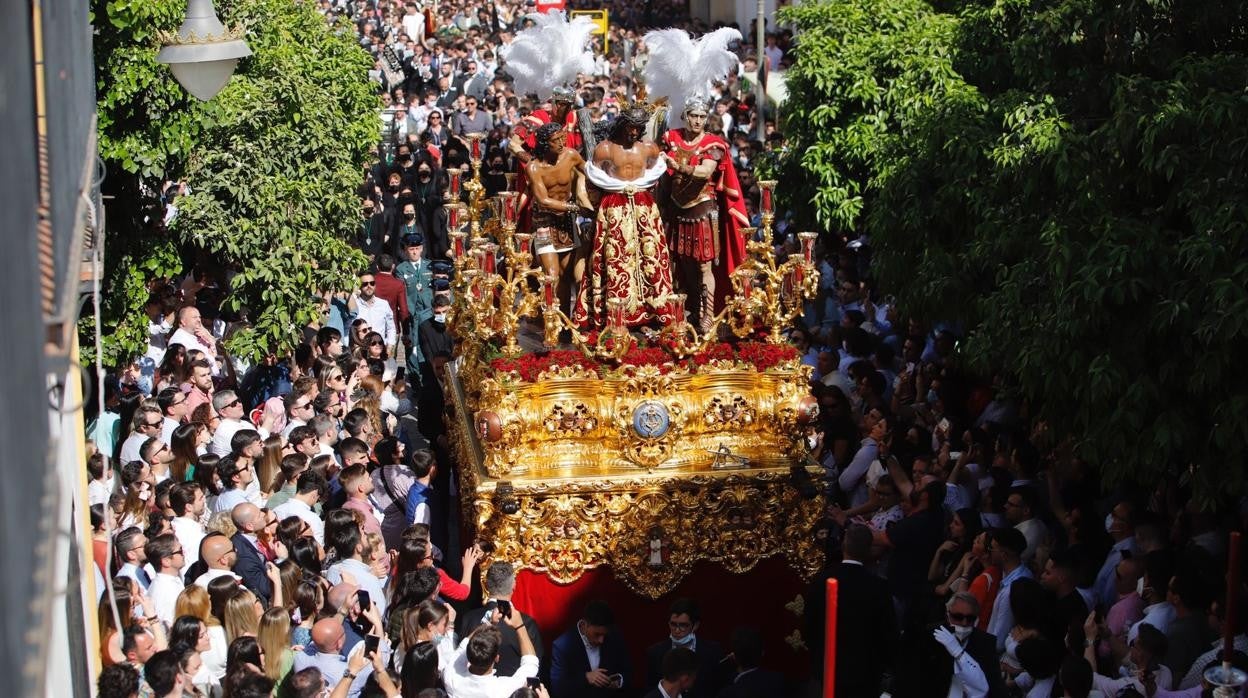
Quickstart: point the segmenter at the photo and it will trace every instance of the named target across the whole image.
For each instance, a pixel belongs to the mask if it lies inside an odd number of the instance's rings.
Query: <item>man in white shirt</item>
[[[303,520],[308,526],[313,537],[319,544],[324,545],[324,523],[315,512],[313,508],[322,498],[327,489],[327,484],[323,476],[313,470],[307,470],[299,476],[296,486],[296,494],[272,511],[281,521],[293,515]]]
[[[1145,571],[1139,582],[1139,593],[1144,602],[1143,617],[1129,628],[1127,636],[1128,644],[1134,643],[1141,627],[1150,624],[1164,635],[1169,632],[1170,626],[1177,616],[1176,608],[1167,599],[1170,581],[1173,576],[1174,566],[1169,551],[1159,550],[1147,554],[1144,558]]]
[[[149,562],[156,568],[157,572],[147,589],[147,593],[153,604],[155,616],[167,625],[173,624],[176,601],[184,586],[181,571],[184,562],[182,546],[174,534],[166,533],[152,539],[145,545],[145,553]]]
[[[114,546],[117,554],[123,563],[116,576],[132,578],[145,592],[152,580],[152,571],[146,567],[147,558],[145,548],[147,541],[146,537],[138,527],[130,527],[117,534]]]
[[[160,438],[163,425],[163,417],[159,408],[145,403],[136,410],[132,418],[131,433],[122,444],[119,453],[118,461],[123,465],[130,462],[142,460],[141,453],[142,445],[150,438]]]
[[[424,15],[418,9],[416,4],[408,2],[405,6],[405,13],[401,20],[404,32],[412,40],[420,44],[424,43],[426,21]]]
[[[510,616],[504,620],[517,634],[521,650],[521,660],[519,668],[513,676],[499,676],[495,674],[494,668],[498,658],[501,636],[499,629],[493,624],[481,624],[462,642],[443,672],[443,681],[449,694],[458,698],[493,698],[501,696],[509,696],[518,689],[526,686],[528,678],[538,676],[539,660],[520,613],[513,605]],[[497,610],[492,612],[496,624],[501,614]]]
[[[250,468],[241,467],[237,461],[229,457],[225,457],[220,460],[217,469],[224,489],[218,496],[213,508],[213,513],[230,512],[238,505],[248,501],[246,489],[253,479],[252,473]]]
[[[396,335],[394,315],[388,302],[376,296],[376,277],[370,270],[359,274],[359,291],[351,296],[348,306],[358,318],[363,318],[373,330],[381,334],[385,345],[392,355],[395,351]]]
[[[237,432],[243,429],[253,429],[259,433],[262,440],[268,437],[267,431],[252,424],[244,418],[245,410],[238,395],[233,390],[224,390],[216,393],[212,398],[213,408],[220,417],[220,421],[216,430],[209,448],[210,452],[222,457],[229,455],[232,451],[232,439]]]
[[[178,314],[178,329],[173,332],[168,341],[169,344],[181,344],[188,353],[193,350],[198,350],[204,354],[204,359],[208,361],[212,367],[212,376],[220,375],[220,365],[217,359],[216,340],[203,324],[201,315],[198,309],[193,306],[188,306],[181,309]]]
[[[205,536],[205,529],[199,520],[206,507],[206,498],[200,484],[195,482],[176,483],[169,491],[169,504],[175,515],[171,522],[172,531],[183,548],[183,564],[179,574],[185,575],[191,565],[198,561],[200,544]]]
[[[186,417],[185,408],[187,397],[179,388],[171,387],[160,391],[157,397],[157,402],[163,415],[163,422],[160,435],[160,439],[168,446],[172,446],[173,432]]]
[[[1011,488],[1005,504],[1004,513],[1007,521],[1023,534],[1026,541],[1026,547],[1022,555],[1023,564],[1029,564],[1034,560],[1038,548],[1046,542],[1048,532],[1042,521],[1034,516],[1036,506],[1035,489],[1024,486]]]
[[[205,538],[202,544],[203,559],[209,569],[194,580],[195,585],[207,589],[210,582],[219,577],[228,575],[241,582],[241,577],[231,571],[237,559],[237,554],[229,537],[223,534],[214,532]]]

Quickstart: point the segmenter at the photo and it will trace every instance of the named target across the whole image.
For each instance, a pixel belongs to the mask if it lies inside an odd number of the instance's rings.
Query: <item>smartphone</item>
[[[380,637],[373,635],[366,635],[364,639],[365,647],[365,656],[368,657],[375,655],[379,647]]]
[[[536,677],[526,677],[526,683],[527,687],[534,689],[541,687],[541,682],[540,678]]]
[[[608,676],[609,681],[618,686],[623,686],[623,677],[621,673],[615,673]]]
[[[371,600],[368,592],[362,589],[357,591],[357,597],[361,611],[368,611],[371,607]]]
[[[497,608],[501,615],[501,619],[505,621],[510,618],[512,609],[510,601],[504,600],[499,600],[497,603]]]

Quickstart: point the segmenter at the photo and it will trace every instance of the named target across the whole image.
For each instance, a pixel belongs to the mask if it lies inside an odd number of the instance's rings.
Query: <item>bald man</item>
[[[232,572],[232,568],[237,557],[231,539],[218,532],[211,532],[200,542],[200,551],[201,559],[208,565],[208,570],[194,580],[194,584],[206,589],[211,581],[215,578],[228,575],[240,581],[240,577]]]
[[[312,642],[302,651],[295,654],[292,672],[297,672],[310,667],[316,667],[321,673],[327,685],[336,686],[347,671],[347,657],[354,650],[354,646],[348,646],[346,633],[341,622],[332,617],[315,622],[311,632]],[[348,693],[348,698],[358,698],[372,670],[371,663],[353,677]],[[380,640],[379,648],[384,663],[388,661],[389,649],[388,641],[383,636]]]
[[[217,360],[216,341],[212,334],[204,327],[200,312],[195,306],[188,306],[181,309],[178,314],[178,329],[169,337],[169,343],[181,344],[187,351],[198,350],[204,353],[206,359],[212,366],[212,372],[214,376],[219,375],[220,366]]]
[[[258,546],[257,533],[266,524],[266,518],[257,506],[248,502],[237,504],[231,511],[231,518],[238,530],[232,538],[233,547],[237,558],[232,570],[242,579],[243,584],[260,598],[267,607],[272,596],[272,584],[266,573],[266,559]],[[279,551],[279,556],[284,558],[284,551]]]
[[[327,607],[335,609],[342,615],[342,625],[347,636],[347,647],[363,640],[364,635],[368,634],[371,622],[363,613],[358,598],[359,585],[343,582],[332,587],[326,595]]]

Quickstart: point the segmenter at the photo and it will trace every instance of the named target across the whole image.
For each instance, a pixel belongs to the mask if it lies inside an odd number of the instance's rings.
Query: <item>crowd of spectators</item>
[[[441,205],[447,167],[467,164],[466,133],[486,133],[486,182],[496,192],[516,166],[515,126],[543,103],[513,92],[498,52],[525,23],[530,7],[515,2],[416,4],[382,0],[319,0],[317,7],[332,26],[354,33],[377,61],[371,72],[380,101],[379,142],[360,186],[361,218],[356,242],[372,263],[351,293],[325,293],[323,321],[305,329],[296,352],[251,363],[229,354],[225,343],[247,315],[222,308],[229,272],[200,259],[184,278],[150,283],[148,351],[110,372],[103,386],[105,409],[89,426],[92,451],[87,463],[102,672],[96,685],[100,696],[537,696],[628,695],[639,686],[675,697],[705,664],[697,695],[714,695],[711,668],[730,685],[735,674],[759,673],[760,636],[744,629],[733,637],[734,661],[713,641],[697,642],[698,605],[685,599],[673,606],[668,638],[652,647],[647,666],[634,671],[609,606],[597,600],[547,649],[532,618],[510,603],[516,571],[499,561],[484,571],[485,604],[473,584],[482,547],[458,542],[451,458],[445,440],[440,368],[453,351],[444,316],[449,302],[446,223]],[[610,121],[637,92],[634,76],[645,52],[638,36],[651,25],[708,28],[690,20],[685,2],[615,2],[606,52],[599,36],[597,68],[577,83],[578,103],[597,121]],[[749,86],[755,63],[747,44],[740,73],[718,87],[715,127],[731,139],[744,184],[763,152],[781,141],[752,141],[758,115]],[[168,195],[168,219],[176,214],[175,194]]]
[[[1012,396],[1008,366],[985,380],[960,366],[956,325],[928,327],[905,317],[872,281],[869,240],[822,239],[819,294],[789,334],[811,372],[821,420],[808,435],[829,507],[817,531],[829,563],[806,595],[804,638],[814,665],[808,677],[764,670],[759,632],[741,626],[722,644],[701,635],[698,603],[682,598],[671,604],[667,632],[636,668],[609,605],[591,601],[573,626],[546,646],[533,619],[511,603],[516,571],[501,561],[484,570],[484,604],[473,584],[482,548],[457,541],[440,369],[454,350],[445,322],[451,272],[442,199],[446,168],[468,163],[466,133],[485,133],[483,178],[491,194],[516,170],[517,127],[529,113],[552,106],[514,92],[499,54],[532,9],[512,2],[421,5],[383,0],[319,0],[320,12],[374,55],[381,119],[376,157],[363,174],[358,245],[373,262],[350,293],[324,293],[324,321],[305,329],[295,353],[250,364],[228,354],[223,343],[241,319],[223,308],[225,273],[204,264],[177,282],[154,284],[147,307],[150,347],[105,381],[106,410],[92,423],[89,494],[100,607],[101,696],[555,696],[787,696],[815,690],[822,674],[823,581],[839,579],[836,696],[977,696],[1202,695],[1201,671],[1220,658],[1214,639],[1229,628],[1239,664],[1248,646],[1243,602],[1228,616],[1226,606],[1227,531],[1242,527],[1240,501],[1197,502],[1180,477],[1146,489],[1102,488],[1095,464],[1083,462]],[[646,53],[639,37],[651,25],[711,29],[690,19],[684,2],[611,2],[612,26],[594,71],[576,84],[578,105],[595,121],[610,121],[638,94],[634,76]],[[726,136],[756,226],[754,167],[784,144],[769,107],[755,102],[758,54],[747,42],[739,71],[719,86],[707,129]],[[787,66],[790,37],[783,31],[769,36],[762,52],[772,70]],[[781,253],[795,251],[788,217],[781,215],[774,241]]]

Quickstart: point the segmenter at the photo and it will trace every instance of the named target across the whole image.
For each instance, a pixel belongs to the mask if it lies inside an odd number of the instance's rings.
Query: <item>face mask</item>
[[[938,397],[937,392],[933,389],[929,389],[927,393],[926,400],[928,404],[933,404],[937,401]]]
[[[1145,580],[1142,575],[1137,581],[1136,592],[1139,596],[1143,597],[1146,588],[1145,585]]]
[[[1112,512],[1106,515],[1104,523],[1104,528],[1107,533],[1112,533],[1111,528],[1112,530],[1113,517]]]
[[[410,221],[414,220],[416,214],[412,213],[405,213],[404,216],[405,220]]]
[[[690,632],[689,634],[679,639],[673,636],[669,636],[670,641],[674,647],[679,646],[689,646],[695,641],[695,634]]]
[[[398,183],[393,183],[389,185],[389,189],[396,192],[399,190],[400,186]]]
[[[1012,657],[1016,657],[1016,651],[1019,643],[1011,636],[1007,636],[1004,645],[1006,654]]]
[[[960,642],[964,642],[973,630],[973,626],[954,626],[952,630],[955,636]]]
[[[425,179],[429,178],[431,175],[431,171],[427,169],[420,169],[418,172],[420,178]]]
[[[445,324],[447,315],[444,313],[435,313],[432,318],[434,322],[441,323]]]

